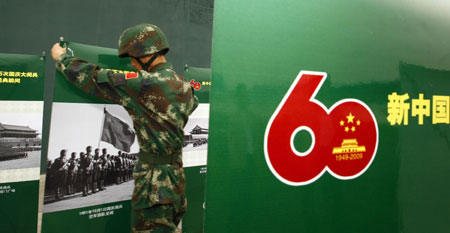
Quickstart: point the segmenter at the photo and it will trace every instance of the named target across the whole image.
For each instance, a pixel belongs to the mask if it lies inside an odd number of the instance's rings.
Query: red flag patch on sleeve
[[[125,79],[133,79],[138,77],[138,73],[130,72],[131,73],[127,73]]]

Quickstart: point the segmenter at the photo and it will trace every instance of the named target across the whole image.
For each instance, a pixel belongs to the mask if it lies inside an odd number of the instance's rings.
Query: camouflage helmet
[[[141,24],[129,28],[124,31],[121,35],[119,39],[119,57],[141,57],[145,56],[159,52],[163,55],[167,53],[169,49],[169,45],[165,35],[160,28],[154,25],[150,24]]]

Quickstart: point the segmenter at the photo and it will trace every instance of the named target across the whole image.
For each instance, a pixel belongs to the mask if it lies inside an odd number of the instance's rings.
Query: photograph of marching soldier
[[[108,165],[107,158],[107,149],[105,148],[102,149],[102,153],[100,156],[99,162],[101,166],[101,171],[99,175],[99,190],[102,191],[106,189],[105,186],[105,180],[107,176]]]
[[[61,103],[54,103],[53,108],[49,143],[48,158],[44,205],[44,212],[50,212],[121,201],[130,199],[133,185],[132,172],[137,159],[139,150],[131,119],[122,107],[117,105],[91,104]],[[78,122],[86,122],[81,124]]]
[[[99,181],[100,175],[102,171],[102,166],[100,162],[99,151],[98,147],[95,151],[93,162],[93,168],[94,166],[93,174],[92,189],[92,193],[96,193],[97,191],[101,191],[99,187]],[[91,149],[91,147],[87,147],[90,149]]]
[[[75,193],[75,188],[77,187],[73,186],[76,184],[78,177],[78,170],[79,162],[77,158],[77,154],[76,152],[72,152],[71,155],[71,157],[68,162],[68,171],[67,188],[67,192],[69,195]]]
[[[67,180],[68,170],[68,161],[66,158],[66,154],[67,152],[64,148],[60,153],[60,157],[55,159],[55,160],[51,166],[51,173],[53,173],[53,177],[55,194],[55,199],[59,200],[63,197],[62,190],[66,184]]]
[[[41,145],[42,124],[43,106],[43,102],[37,101],[0,101],[0,170],[4,170],[30,168],[38,168],[40,165]]]

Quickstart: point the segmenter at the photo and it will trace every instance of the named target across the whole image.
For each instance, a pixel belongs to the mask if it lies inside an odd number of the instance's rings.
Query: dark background
[[[28,54],[39,55],[43,52],[47,53],[46,82],[44,98],[46,102],[44,109],[45,118],[43,128],[43,150],[45,155],[47,151],[49,118],[51,110],[50,102],[53,96],[55,64],[50,55],[50,50],[53,44],[58,41],[61,36],[67,41],[112,48],[118,48],[118,39],[123,30],[131,26],[142,23],[151,23],[157,25],[165,32],[170,44],[170,51],[166,57],[174,66],[177,73],[182,74],[185,65],[210,68],[211,52],[213,11],[214,5],[213,0],[166,0],[162,1],[150,0],[132,0],[128,1],[112,0],[89,0],[67,1],[45,0],[41,1],[23,0],[0,0],[0,53]],[[45,166],[41,166],[41,173],[45,173]]]

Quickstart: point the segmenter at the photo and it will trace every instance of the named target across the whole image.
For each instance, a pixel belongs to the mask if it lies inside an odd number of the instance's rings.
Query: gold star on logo
[[[348,116],[346,116],[347,120],[347,123],[351,123],[349,122],[353,123],[353,120],[355,116],[353,116],[350,112]]]
[[[360,121],[359,119],[356,123],[358,126],[362,123]]]
[[[349,132],[349,127],[345,127],[345,131],[348,132]]]
[[[352,132],[355,132],[356,130],[357,129],[353,126],[351,129]]]
[[[340,122],[340,126],[344,126],[344,122],[345,123],[342,119]]]

